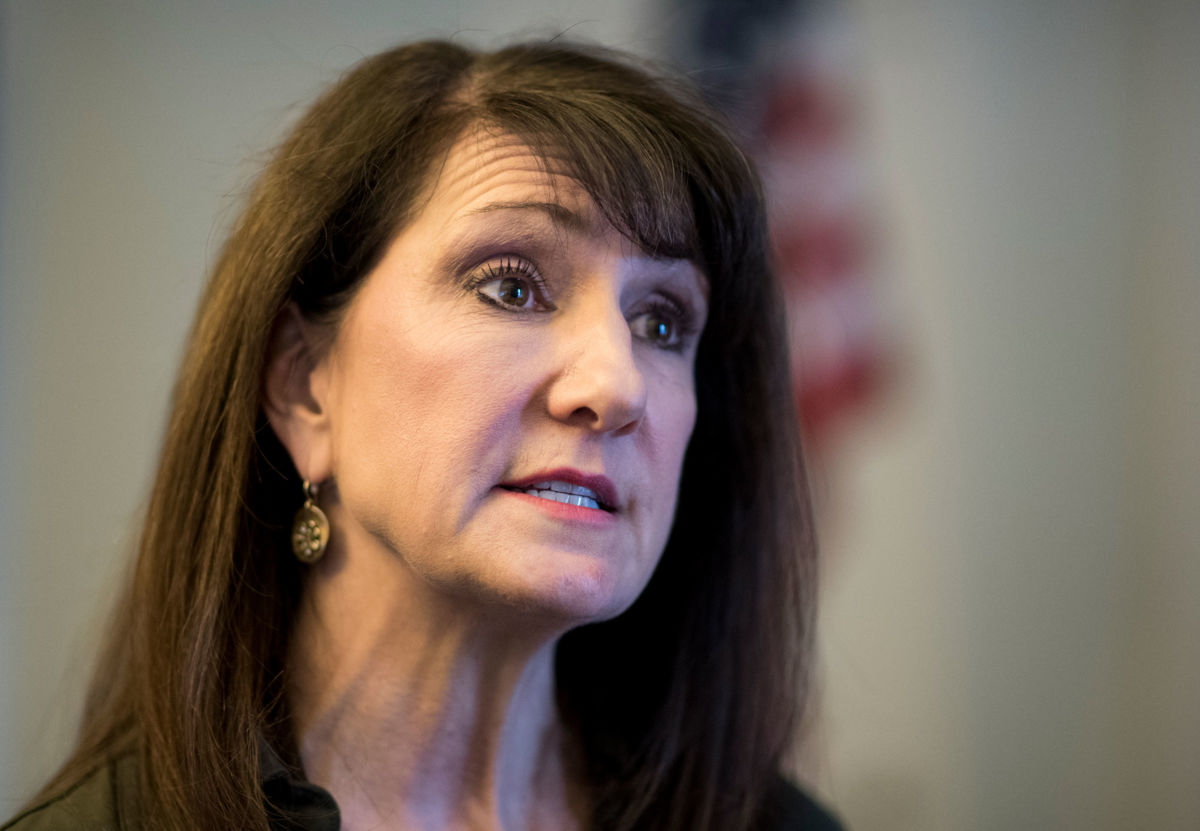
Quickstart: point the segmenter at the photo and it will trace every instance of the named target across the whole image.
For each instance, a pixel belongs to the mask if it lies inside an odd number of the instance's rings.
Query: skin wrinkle
[[[532,210],[541,211],[567,230],[578,233],[590,230],[591,222],[556,202],[532,201],[509,201],[490,203],[466,212],[464,216],[474,216],[500,210],[508,211],[519,210]]]
[[[163,829],[267,827],[257,736],[303,768],[334,771],[324,781],[344,808],[345,829],[429,827],[409,815],[450,817],[437,825],[571,829],[579,816],[600,827],[748,830],[766,807],[810,688],[816,571],[813,523],[787,383],[786,335],[769,257],[760,183],[752,167],[696,92],[643,63],[596,47],[538,41],[480,53],[442,40],[403,45],[366,59],[308,108],[259,175],[212,268],[181,364],[132,572],[107,629],[76,747],[27,808],[64,796],[118,756],[131,751],[141,785],[128,795]],[[512,269],[500,261],[435,275],[430,264],[449,261],[432,222],[448,194],[430,191],[431,177],[478,162],[455,145],[475,121],[508,126],[536,155],[568,157],[573,181],[531,179],[529,191],[496,195],[505,200],[563,199],[577,183],[609,224],[596,239],[547,234],[544,246],[579,244],[580,280],[624,281],[630,248],[687,259],[714,280],[713,311],[699,345],[669,335],[679,310],[653,297],[655,317],[644,313],[645,297],[616,293],[625,318],[588,307],[615,295],[560,292],[567,276],[538,261],[559,307],[555,314],[508,315],[483,300],[522,305],[517,283],[479,282]],[[576,510],[494,488],[560,464],[607,475],[624,491],[616,535],[549,521]],[[335,520],[330,548],[316,568],[288,556],[288,529],[306,478],[321,484],[319,502]],[[556,753],[552,732],[522,728],[557,712],[541,693],[538,644],[580,621],[615,612],[655,568],[657,576],[622,618],[569,631],[558,643],[553,668],[569,746]],[[456,695],[399,707],[409,679],[429,666]],[[620,391],[625,330],[646,393],[644,405]],[[443,721],[453,737],[485,736],[487,743],[442,743],[425,759],[408,752]],[[505,723],[488,725],[454,696],[492,695]],[[685,442],[700,398],[686,486],[676,495],[678,440]],[[471,794],[469,769],[504,773],[504,783]],[[591,791],[580,809],[564,759],[573,760]],[[410,399],[499,405],[404,408]],[[438,771],[422,790],[403,770]],[[384,264],[391,242],[412,235],[409,246]],[[671,527],[667,549],[657,554],[659,520]],[[435,339],[461,350],[430,355]],[[472,690],[485,677],[517,680]],[[346,347],[358,360],[325,360]],[[412,737],[399,748],[382,740],[389,735]],[[528,675],[490,670],[526,666]]]
[[[519,142],[474,131],[452,149],[423,209],[394,240],[347,308],[327,353],[312,366],[308,388],[316,407],[294,407],[303,429],[278,429],[294,459],[313,460],[305,476],[335,482],[320,498],[335,530],[325,558],[312,569],[288,658],[296,677],[289,692],[305,771],[339,800],[346,831],[369,827],[574,828],[586,809],[567,762],[554,694],[554,650],[558,637],[576,625],[617,615],[638,596],[656,565],[671,526],[683,456],[695,420],[694,359],[698,332],[686,336],[678,351],[634,335],[630,323],[659,293],[683,297],[700,327],[706,312],[706,283],[693,264],[648,256],[601,219],[577,181],[547,173],[544,164]],[[610,476],[618,490],[620,509],[598,525],[570,523],[496,487],[501,482],[562,465]],[[482,301],[469,286],[484,263],[501,255],[528,258],[544,277],[556,311],[511,311]]]
[[[567,204],[572,200],[559,193],[558,188],[565,184],[581,202],[590,206],[591,202],[585,190],[575,178],[573,171],[575,161],[570,153],[563,152],[553,140],[538,148],[538,155],[534,155],[522,139],[513,135],[497,125],[485,122],[475,122],[465,133],[459,143],[475,141],[486,148],[481,156],[481,170],[495,163],[506,163],[516,158],[520,166],[513,166],[511,173],[531,173],[545,180],[550,192],[547,202]],[[426,194],[438,187],[456,187],[460,184],[455,178],[471,176],[472,171],[453,171],[448,179],[445,172],[453,167],[446,164],[448,153],[438,167],[437,175],[432,177]],[[621,225],[615,217],[602,218],[592,205],[596,227],[607,227],[607,218]],[[652,191],[664,194],[674,189],[674,185],[661,180]],[[675,259],[695,256],[696,250],[690,250],[686,255],[675,251],[661,258]],[[660,240],[673,249],[679,247],[681,241]],[[629,236],[626,228],[620,227],[622,235]],[[649,141],[654,137],[644,136]],[[651,251],[648,255],[658,256]]]

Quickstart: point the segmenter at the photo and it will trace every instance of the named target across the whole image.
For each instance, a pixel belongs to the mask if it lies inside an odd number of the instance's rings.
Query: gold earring
[[[307,564],[315,563],[323,556],[329,539],[330,528],[328,519],[324,513],[314,502],[317,494],[317,487],[304,479],[305,501],[296,514],[293,523],[291,540],[293,552],[298,559]]]

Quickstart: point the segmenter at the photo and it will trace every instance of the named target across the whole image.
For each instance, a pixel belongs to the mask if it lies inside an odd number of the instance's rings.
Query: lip
[[[595,492],[607,513],[618,513],[621,509],[621,502],[615,486],[609,478],[600,474],[590,474],[571,468],[558,468],[538,472],[521,478],[500,483],[499,487],[506,489],[524,489],[540,482],[555,480],[587,488]],[[583,509],[591,511],[595,509]]]

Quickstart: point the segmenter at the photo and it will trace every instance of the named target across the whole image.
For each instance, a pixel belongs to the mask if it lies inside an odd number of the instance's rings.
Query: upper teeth
[[[535,483],[519,490],[538,497],[568,504],[596,509],[600,508],[598,493],[583,486],[555,480]]]

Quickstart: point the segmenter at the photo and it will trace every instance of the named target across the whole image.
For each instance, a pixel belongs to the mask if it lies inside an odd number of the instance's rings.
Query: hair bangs
[[[557,122],[530,125],[527,117],[502,126],[521,137],[548,167],[559,168],[579,183],[606,221],[651,257],[697,260],[700,256],[695,216],[688,182],[679,157],[679,148],[668,146],[647,130],[644,137],[640,136],[646,125],[632,124],[601,130],[599,119],[589,112],[574,111],[539,120]]]
[[[560,50],[543,44],[514,46],[479,58],[460,98],[482,120],[519,137],[550,166],[558,162],[579,182],[608,222],[651,256],[693,260],[712,280],[728,276],[730,256],[747,238],[739,206],[757,198],[757,183],[751,167],[730,135],[712,122],[710,113],[691,89],[645,67],[635,68],[603,49],[573,47]]]

